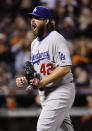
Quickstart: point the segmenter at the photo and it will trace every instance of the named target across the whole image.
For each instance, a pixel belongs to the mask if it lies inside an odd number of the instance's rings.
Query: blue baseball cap
[[[30,17],[34,16],[38,17],[47,18],[50,20],[51,20],[51,13],[49,9],[43,6],[39,6],[35,7],[33,11],[31,12],[33,13],[27,13],[27,16]]]

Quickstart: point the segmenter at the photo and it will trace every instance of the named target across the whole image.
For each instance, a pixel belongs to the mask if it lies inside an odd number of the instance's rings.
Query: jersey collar
[[[47,32],[49,33],[40,40],[37,40],[40,42],[44,40],[51,32]]]

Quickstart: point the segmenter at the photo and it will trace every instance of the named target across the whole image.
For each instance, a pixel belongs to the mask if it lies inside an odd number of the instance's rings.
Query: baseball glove
[[[38,86],[40,79],[40,75],[35,71],[33,66],[31,62],[27,61],[26,63],[25,61],[24,70],[24,74],[27,80],[28,80],[28,84],[34,89],[37,89],[38,87]],[[33,83],[31,85],[30,80],[33,80]]]

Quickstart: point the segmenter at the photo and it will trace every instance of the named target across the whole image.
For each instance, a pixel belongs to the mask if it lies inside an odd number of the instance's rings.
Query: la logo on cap
[[[37,8],[36,8],[32,11],[35,12],[37,11]]]

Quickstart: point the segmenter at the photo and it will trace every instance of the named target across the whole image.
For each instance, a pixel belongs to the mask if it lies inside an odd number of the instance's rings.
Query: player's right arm
[[[28,86],[28,82],[25,76],[19,76],[21,77],[17,77],[16,80],[16,86],[20,88],[27,87]]]

